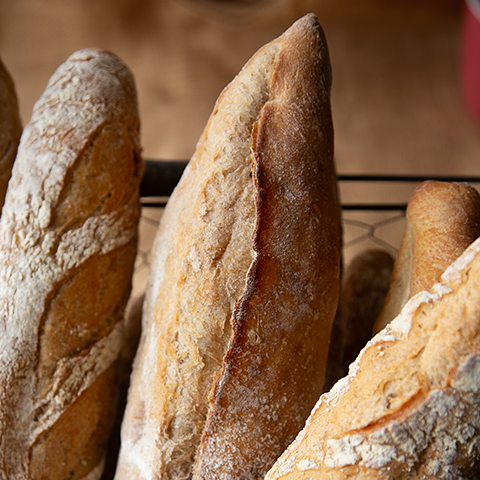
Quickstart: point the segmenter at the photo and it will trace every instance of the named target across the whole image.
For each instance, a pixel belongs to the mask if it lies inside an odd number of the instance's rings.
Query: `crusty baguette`
[[[123,313],[129,293],[137,240],[137,225],[140,211],[138,189],[143,167],[139,144],[139,126],[135,87],[131,73],[115,55],[95,50],[83,50],[75,53],[57,69],[34,108],[31,119],[22,136],[0,224],[0,478],[12,480],[35,479],[61,480],[66,478],[94,480],[100,478],[108,433],[115,407],[116,363],[123,341]]]
[[[21,121],[19,115],[17,98],[13,80],[0,59],[0,212],[3,205],[8,184],[20,137],[22,130]]]
[[[331,391],[322,396],[308,420],[304,429],[267,475],[265,480],[343,479],[435,479],[454,480],[479,478],[480,461],[480,240],[479,238],[443,274],[441,280],[429,291],[421,292],[409,300],[398,317],[369,342],[350,369],[350,375],[338,382]]]
[[[429,180],[419,185],[414,192],[407,207],[405,232],[392,275],[390,287],[385,304],[373,328],[373,334],[377,333],[399,314],[402,308],[410,298],[421,291],[430,289],[440,278],[445,269],[458,258],[469,245],[480,236],[480,195],[474,187],[466,183],[442,182]]]
[[[354,257],[345,270],[343,274],[339,305],[332,330],[324,391],[328,391],[339,380],[348,374],[349,365],[353,362],[371,337],[371,333],[374,323],[382,309],[388,292],[394,263],[394,259],[388,252],[378,249],[363,251]]]
[[[163,215],[154,246],[156,252],[145,301],[142,336],[134,366],[127,408],[122,429],[122,447],[116,479],[185,478],[260,478],[299,430],[322,390],[330,331],[338,299],[341,235],[333,156],[333,132],[329,98],[331,74],[325,38],[313,14],[296,22],[285,34],[259,50],[219,98],[195,152]]]

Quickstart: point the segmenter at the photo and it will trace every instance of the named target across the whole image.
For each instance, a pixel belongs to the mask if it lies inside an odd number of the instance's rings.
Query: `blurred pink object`
[[[465,0],[466,6],[463,21],[462,54],[462,77],[464,93],[468,109],[475,119],[480,123],[480,0]]]

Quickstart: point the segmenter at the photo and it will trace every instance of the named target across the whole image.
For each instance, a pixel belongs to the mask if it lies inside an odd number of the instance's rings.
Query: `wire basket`
[[[468,176],[384,175],[338,175],[339,189],[342,211],[343,237],[343,251],[344,261],[347,266],[352,258],[362,251],[369,249],[383,249],[395,257],[398,252],[405,228],[405,210],[413,191],[419,183],[429,179],[454,182],[480,183],[480,178]],[[145,290],[151,258],[151,249],[156,231],[164,208],[169,197],[179,180],[188,162],[180,161],[147,160],[145,172],[140,189],[142,205],[142,213],[140,224],[139,248],[133,282],[133,297],[140,295]],[[378,203],[379,198],[389,201]]]

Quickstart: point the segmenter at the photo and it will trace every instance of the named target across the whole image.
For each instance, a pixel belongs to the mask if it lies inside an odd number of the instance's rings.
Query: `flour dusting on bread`
[[[479,317],[480,257],[480,239],[474,242],[443,274],[441,282],[435,285],[430,292],[423,292],[412,298],[393,322],[369,342],[357,359],[349,376],[342,380],[328,393],[322,396],[307,422],[304,429],[267,475],[267,479],[299,479],[306,469],[315,478],[405,478],[442,478],[447,479],[470,478],[477,471],[480,458],[480,417],[478,406],[480,395],[480,358],[477,351],[480,341]]]
[[[130,72],[116,56],[97,50],[83,50],[72,55],[52,76],[45,91],[35,105],[31,120],[23,132],[0,224],[0,366],[0,445],[1,473],[8,478],[26,479],[37,478],[39,471],[51,478],[66,469],[86,478],[100,478],[104,444],[100,437],[108,438],[108,422],[100,418],[101,427],[92,426],[92,447],[100,440],[99,451],[82,459],[88,449],[77,438],[80,451],[45,446],[61,440],[65,434],[57,427],[72,409],[88,408],[83,399],[92,386],[104,382],[119,354],[123,341],[123,311],[128,297],[135,254],[139,213],[138,185],[142,174],[135,86]],[[71,288],[85,269],[94,272],[87,284]],[[113,397],[104,407],[92,406],[92,415],[102,408],[112,411],[115,405]],[[105,384],[105,392],[92,393],[100,403],[102,395],[110,398],[112,388]],[[90,420],[78,426],[80,434],[86,434]],[[57,346],[66,354],[54,353]],[[119,180],[116,184],[109,180],[114,176]],[[109,268],[114,276],[107,280]]]
[[[229,478],[241,475],[258,479],[300,428],[320,392],[325,372],[320,360],[325,356],[339,288],[340,252],[340,227],[333,159],[333,130],[330,107],[330,65],[325,39],[314,14],[297,21],[286,33],[259,50],[220,96],[194,153],[166,208],[153,246],[155,252],[145,302],[142,338],[134,365],[131,387],[122,429],[122,447],[116,479],[185,478]],[[286,363],[280,359],[297,355],[294,369],[273,367]],[[224,413],[241,417],[232,422],[221,418]],[[249,365],[234,365],[236,359]]]

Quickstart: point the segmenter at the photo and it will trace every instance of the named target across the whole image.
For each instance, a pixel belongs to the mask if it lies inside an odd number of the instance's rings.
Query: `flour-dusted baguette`
[[[429,291],[420,292],[409,300],[397,317],[369,342],[350,369],[350,374],[335,385],[332,390],[321,397],[302,431],[266,476],[266,480],[343,479],[442,479],[446,480],[479,479],[480,468],[480,239],[478,239],[443,274],[440,281]]]
[[[331,72],[325,37],[314,15],[308,15],[294,24],[286,33],[258,51],[220,96],[195,153],[168,204],[155,241],[155,256],[145,301],[142,336],[133,371],[132,382],[122,430],[122,447],[116,479],[248,478],[260,478],[300,429],[323,386],[330,331],[338,300],[341,238],[333,155],[333,133],[330,103]]]
[[[0,478],[12,480],[33,479],[98,479],[101,475],[106,442],[115,407],[116,383],[116,363],[123,342],[123,312],[129,294],[136,248],[139,207],[138,187],[143,167],[140,155],[136,91],[131,73],[116,56],[102,51],[84,50],[73,54],[54,74],[34,108],[31,119],[22,136],[0,224]]]
[[[8,184],[22,129],[20,117],[19,117],[17,97],[13,80],[0,59],[0,211],[3,205]]]
[[[370,339],[373,326],[383,307],[389,288],[391,276],[394,264],[394,259],[388,252],[379,249],[362,251],[354,257],[345,270],[342,280],[342,285],[339,304],[332,330],[324,391],[328,391],[340,379],[347,375],[350,364],[355,360],[361,350]]]
[[[373,334],[377,333],[396,317],[409,298],[420,292],[431,288],[440,278],[445,269],[458,258],[469,245],[480,236],[480,195],[474,187],[465,183],[430,181],[422,182],[414,191],[407,207],[405,232],[392,275],[390,287],[384,307],[374,325]]]

